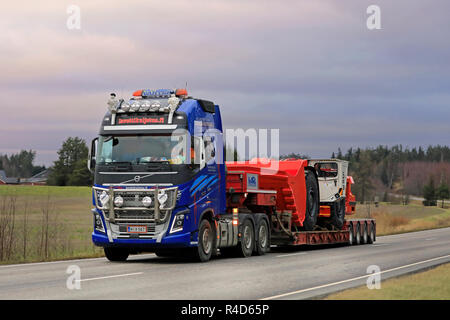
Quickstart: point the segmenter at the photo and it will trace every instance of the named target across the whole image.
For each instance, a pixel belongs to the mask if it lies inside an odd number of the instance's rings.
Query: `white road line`
[[[106,261],[108,260],[104,257],[100,257],[102,258],[91,258],[81,259],[67,260],[63,260],[44,262],[26,263],[20,264],[4,265],[0,265],[0,269],[12,268],[16,268],[33,266],[46,265],[64,263],[68,263],[79,262],[104,260]],[[152,256],[156,254],[151,253],[147,254],[132,256],[129,258],[142,258],[148,256]],[[128,259],[135,261],[140,259]]]
[[[379,274],[381,274],[398,270],[421,264],[438,260],[448,258],[450,258],[450,255],[442,256],[422,261],[402,266],[382,271],[378,273],[374,273],[349,279],[336,282],[323,285],[304,289],[286,293],[269,297],[264,298],[259,300],[270,300],[288,296],[291,295],[302,293],[315,290],[332,286],[353,281],[362,279]]]
[[[103,257],[101,258],[90,258],[84,259],[68,260],[52,261],[48,262],[44,262],[28,263],[20,264],[6,265],[0,266],[0,269],[6,268],[21,267],[34,266],[45,265],[63,263],[68,263],[82,261],[90,261],[103,260],[107,258]]]
[[[143,274],[143,272],[138,272],[136,273],[132,273],[116,275],[100,277],[92,278],[77,280],[75,280],[81,282],[88,281],[99,280],[113,278],[129,276]]]
[[[387,246],[390,244],[374,244],[369,247],[372,247]]]
[[[429,238],[425,239],[425,241],[431,241],[437,239],[435,238]]]
[[[302,255],[306,254],[306,252],[300,252],[299,253],[295,253],[289,254],[275,256],[278,258],[285,257],[293,256]]]

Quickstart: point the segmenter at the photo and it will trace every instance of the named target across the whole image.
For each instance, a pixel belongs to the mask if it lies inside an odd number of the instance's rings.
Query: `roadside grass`
[[[325,300],[415,300],[450,300],[450,262],[426,271],[398,277],[382,281],[380,289],[369,289],[365,286],[346,290],[327,296]]]
[[[91,211],[92,206],[91,187],[22,186],[1,185],[0,190],[0,264],[57,260],[64,259],[103,256],[103,250],[93,245],[91,240],[92,226],[92,216]],[[368,213],[377,220],[377,235],[383,235],[416,231],[450,226],[450,209],[444,209],[436,207],[424,207],[420,204],[412,203],[406,206],[398,204],[381,203],[378,207],[365,205],[357,203],[357,213],[349,218],[367,217]]]
[[[420,204],[411,203],[407,205],[383,203],[380,203],[377,208],[373,205],[357,204],[357,213],[349,218],[364,218],[371,217],[376,219],[377,227],[377,235],[386,235],[425,230],[446,227],[450,227],[450,208],[430,207],[425,207]]]
[[[0,264],[45,261],[76,258],[93,257],[103,256],[103,250],[93,245],[91,239],[92,228],[91,199],[91,187],[21,186],[0,186]]]

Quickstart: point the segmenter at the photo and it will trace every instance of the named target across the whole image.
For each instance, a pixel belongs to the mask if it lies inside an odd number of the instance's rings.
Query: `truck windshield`
[[[186,164],[185,150],[181,147],[184,136],[173,137],[169,134],[166,135],[151,135],[129,136],[100,136],[98,142],[97,162],[101,164],[128,163],[135,164],[157,162],[167,162],[173,164]]]

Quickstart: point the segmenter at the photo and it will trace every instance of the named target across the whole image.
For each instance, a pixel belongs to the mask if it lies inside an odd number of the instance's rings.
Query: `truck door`
[[[338,164],[334,162],[319,162],[315,165],[318,175],[319,184],[320,200],[322,202],[326,202],[335,201],[336,197],[335,194],[339,193],[340,185],[338,178]]]

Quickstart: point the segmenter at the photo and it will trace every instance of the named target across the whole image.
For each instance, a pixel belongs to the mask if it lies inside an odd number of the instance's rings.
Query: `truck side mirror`
[[[98,138],[94,138],[91,143],[91,147],[89,151],[87,166],[90,172],[92,173],[95,167],[96,161],[96,151],[98,140]]]

